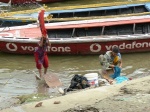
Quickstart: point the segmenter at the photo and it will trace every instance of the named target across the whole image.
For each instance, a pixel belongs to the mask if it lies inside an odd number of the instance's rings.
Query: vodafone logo
[[[9,51],[17,51],[17,45],[13,43],[8,43],[7,42],[6,47]]]
[[[8,43],[7,42],[6,47],[9,51],[13,51],[13,52],[18,50],[19,49],[25,51],[33,52],[37,47],[29,46],[18,46],[17,44],[13,43]],[[47,51],[50,52],[71,52],[71,48],[68,46],[64,47],[48,47]]]
[[[150,48],[150,42],[138,42],[134,41],[130,43],[125,43],[125,42],[118,45],[105,45],[103,47],[107,50],[105,51],[110,50],[115,46],[116,46],[120,49],[122,50],[125,49],[137,49],[146,48]],[[102,47],[100,44],[96,43],[90,45],[90,50],[91,52],[95,52],[96,53],[101,51],[102,49],[101,50]]]
[[[96,43],[92,44],[90,47],[90,51],[93,52],[97,52],[101,51],[101,45]]]

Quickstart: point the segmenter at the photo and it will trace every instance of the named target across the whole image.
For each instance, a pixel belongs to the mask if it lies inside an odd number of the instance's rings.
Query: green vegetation
[[[30,95],[25,95],[17,97],[19,99],[18,104],[23,104],[24,103],[36,101],[40,101],[48,98],[50,96],[47,94],[28,94]]]

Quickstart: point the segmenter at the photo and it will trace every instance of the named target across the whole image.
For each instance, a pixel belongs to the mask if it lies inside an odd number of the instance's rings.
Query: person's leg
[[[109,77],[109,74],[108,63],[104,62],[106,63],[103,63],[102,68],[100,73],[103,78],[106,77],[104,78]]]
[[[104,70],[102,69],[100,73],[103,79],[105,79],[111,84],[112,84],[114,80],[110,77],[110,73],[111,75],[113,73],[113,69]]]
[[[102,78],[105,73],[106,75],[106,69],[104,65],[105,64],[104,61],[104,55],[100,54],[102,55],[99,55],[99,59],[101,66],[101,71],[100,69],[99,73],[101,76]]]
[[[104,56],[105,55],[99,55],[99,59],[101,66],[103,66]]]
[[[43,67],[44,65],[44,74],[48,73],[47,72],[47,70],[49,66],[48,56],[46,54],[44,57]]]
[[[42,69],[38,69],[40,75],[40,79],[42,76]]]
[[[36,53],[34,53],[35,60],[36,64],[36,67],[38,70],[40,77],[42,77],[42,68],[41,70],[42,66],[40,62],[39,64],[38,54]]]
[[[120,76],[121,72],[121,69],[117,66],[114,67],[114,71],[113,75],[112,73],[110,77],[114,79]]]
[[[44,74],[48,73],[47,72],[47,68],[44,68]]]

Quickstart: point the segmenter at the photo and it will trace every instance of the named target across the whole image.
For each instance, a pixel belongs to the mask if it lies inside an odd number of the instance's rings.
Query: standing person
[[[48,36],[44,37],[42,36],[38,44],[38,48],[35,50],[34,55],[37,69],[38,69],[40,76],[41,79],[42,75],[42,64],[44,68],[44,74],[48,73],[47,72],[47,69],[49,66],[48,58],[47,53],[46,51],[48,46],[52,47],[51,46],[51,43],[49,41]]]
[[[106,55],[101,55],[99,56],[100,62],[100,63],[102,66],[102,70],[100,74],[102,75],[102,77],[106,79],[110,82],[113,81],[110,79],[114,79],[119,76],[120,76],[120,74],[122,66],[122,61],[120,52],[118,46],[117,48],[116,46],[112,48],[112,51],[108,51],[104,54]],[[109,75],[107,71],[107,69],[110,69],[110,67],[113,71],[115,73],[110,76]]]

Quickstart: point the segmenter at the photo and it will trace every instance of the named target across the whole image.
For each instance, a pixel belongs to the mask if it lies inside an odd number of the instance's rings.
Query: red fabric
[[[47,33],[47,31],[45,27],[44,14],[45,10],[41,10],[38,17],[40,28],[41,32],[44,37],[46,37]]]
[[[47,53],[44,55],[44,60],[42,64],[40,62],[39,64],[39,62],[38,53],[36,52],[35,51],[34,55],[37,69],[42,69],[42,65],[43,65],[44,68],[48,68],[49,66],[48,58]]]

